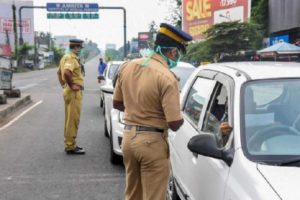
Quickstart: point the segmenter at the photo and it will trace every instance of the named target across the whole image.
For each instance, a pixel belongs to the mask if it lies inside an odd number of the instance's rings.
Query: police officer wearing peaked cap
[[[60,62],[57,74],[58,74],[58,79],[63,89],[63,95],[65,106],[65,111],[64,134],[65,152],[68,154],[86,154],[82,147],[77,146],[76,141],[77,133],[79,125],[82,103],[82,91],[84,87],[84,79],[82,70],[80,60],[78,56],[82,48],[83,41],[78,39],[70,39],[69,44],[70,52],[64,55],[60,61]]]
[[[122,144],[123,159],[126,171],[126,177],[125,200],[164,200],[166,197],[167,184],[170,170],[168,135],[168,128],[174,131],[178,130],[183,123],[183,119],[180,112],[179,97],[179,87],[177,79],[169,69],[175,67],[180,59],[180,55],[186,51],[187,42],[193,40],[190,35],[175,27],[166,23],[162,23],[156,38],[154,50],[150,57],[135,59],[125,63],[121,66],[115,88],[113,98],[113,107],[124,112],[124,117],[125,125]]]

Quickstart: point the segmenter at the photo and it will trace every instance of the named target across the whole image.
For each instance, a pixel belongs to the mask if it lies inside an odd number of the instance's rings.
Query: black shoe
[[[64,151],[68,154],[79,155],[85,154],[85,150],[82,149],[84,148],[78,147],[77,147],[73,150],[66,150]]]
[[[83,148],[78,146],[76,148],[80,149],[78,150],[83,150]]]

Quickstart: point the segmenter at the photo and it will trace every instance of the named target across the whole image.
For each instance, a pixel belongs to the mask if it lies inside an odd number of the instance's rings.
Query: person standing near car
[[[84,78],[79,58],[79,54],[82,48],[83,41],[78,39],[71,39],[69,46],[71,51],[63,56],[60,62],[58,72],[58,79],[63,89],[63,94],[65,106],[64,136],[65,152],[68,154],[86,154],[82,147],[77,146],[76,141],[77,133],[79,125],[82,103],[82,91],[84,87]]]
[[[118,75],[113,98],[113,107],[124,112],[125,125],[122,144],[123,158],[126,171],[126,179],[125,200],[162,200],[166,198],[167,185],[170,171],[169,152],[169,148],[167,138],[167,129],[169,128],[174,131],[178,130],[183,123],[183,119],[180,112],[179,93],[179,85],[177,79],[169,69],[177,66],[181,53],[185,53],[187,42],[193,40],[190,35],[175,27],[166,23],[162,23],[156,38],[154,52],[147,58],[135,59],[122,65]]]
[[[107,64],[103,62],[103,58],[101,58],[99,59],[98,72],[98,83],[101,83],[101,80],[103,80],[103,76],[105,75],[103,75],[105,70],[107,66]]]

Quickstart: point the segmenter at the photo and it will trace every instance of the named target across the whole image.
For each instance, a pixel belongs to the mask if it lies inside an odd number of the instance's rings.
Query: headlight
[[[124,112],[119,112],[119,122],[123,124],[125,124],[124,117],[123,119],[124,115]]]

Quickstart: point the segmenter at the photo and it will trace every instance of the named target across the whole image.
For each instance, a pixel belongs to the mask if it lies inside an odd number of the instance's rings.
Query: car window
[[[113,79],[113,78],[117,71],[120,65],[118,64],[111,64],[109,69],[108,76],[109,79]]]
[[[256,102],[257,106],[259,106],[267,104],[273,101],[277,98],[283,93],[284,89],[282,84],[276,84],[272,85],[258,85],[252,86],[255,90],[254,101]],[[265,94],[265,93],[268,93],[267,98]]]
[[[212,90],[215,84],[215,81],[198,77],[194,83],[191,87],[189,91],[183,111],[189,119],[193,125],[197,126],[198,124],[203,107],[208,100]]]
[[[179,66],[170,70],[173,71],[180,80],[179,79],[180,86],[180,90],[182,89],[187,80],[191,74],[196,68],[188,67],[181,67]]]
[[[300,108],[299,103],[295,103],[295,99],[300,99],[300,94],[299,89],[300,83],[300,79],[280,79],[276,80],[254,81],[245,86],[243,90],[243,111],[244,130],[243,132],[247,150],[250,155],[282,155],[300,155]],[[263,102],[263,104],[257,103],[259,102]]]
[[[206,113],[204,120],[202,131],[215,135],[217,142],[219,147],[224,147],[227,142],[229,135],[224,134],[221,133],[220,128],[221,123],[226,122],[228,122],[228,93],[226,87],[220,83],[218,83],[214,91],[214,94],[211,99],[209,108]]]

